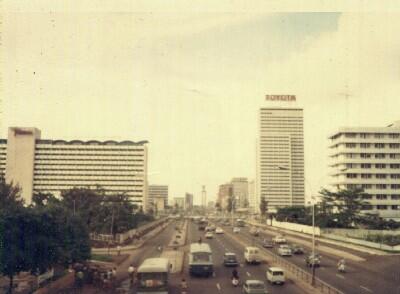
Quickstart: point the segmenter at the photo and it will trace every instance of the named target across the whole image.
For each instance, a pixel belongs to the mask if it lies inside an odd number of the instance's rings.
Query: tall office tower
[[[228,207],[228,202],[230,197],[232,197],[233,193],[233,185],[230,183],[225,184],[219,185],[218,197],[217,202],[220,206],[222,210],[222,211],[226,211]]]
[[[305,198],[304,193],[304,150],[303,127],[303,109],[292,107],[262,107],[259,113],[259,132],[257,153],[257,192],[259,198],[264,197],[268,204],[268,210],[273,211],[280,207],[299,205],[304,205]],[[292,95],[269,95],[276,100],[290,100],[296,97]]]
[[[8,138],[0,140],[0,170],[8,182],[12,181],[20,186],[22,190],[22,196],[27,204],[31,203],[33,193],[51,193],[57,196],[63,191],[74,187],[95,189],[100,186],[108,194],[125,194],[136,204],[146,210],[147,196],[147,141],[134,142],[130,141],[117,142],[112,140],[106,141],[99,141],[93,140],[89,141],[71,140],[73,141],[41,139],[40,129],[28,128],[10,127],[8,133]]]
[[[185,210],[190,211],[193,209],[193,194],[187,193],[185,195]]]
[[[159,201],[163,201],[163,208],[167,207],[168,203],[168,185],[149,185],[148,188],[148,201],[150,208],[155,206]]]
[[[337,188],[363,188],[365,192],[369,195],[364,199],[368,204],[363,207],[363,212],[380,214],[379,215],[384,218],[400,221],[400,120],[386,127],[371,127],[341,128],[328,138],[331,140],[330,149],[331,149],[330,156],[332,161],[331,168],[333,169],[332,176],[332,185]]]
[[[243,208],[248,207],[249,202],[248,199],[248,182],[247,178],[243,177],[238,177],[240,178],[232,178],[231,182],[233,189],[233,195],[235,202],[235,208]]]

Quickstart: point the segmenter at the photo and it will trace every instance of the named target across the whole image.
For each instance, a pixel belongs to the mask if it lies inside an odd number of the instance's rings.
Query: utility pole
[[[206,210],[206,206],[207,204],[206,199],[207,201],[206,196],[206,189],[204,184],[202,187],[202,206],[205,213]]]

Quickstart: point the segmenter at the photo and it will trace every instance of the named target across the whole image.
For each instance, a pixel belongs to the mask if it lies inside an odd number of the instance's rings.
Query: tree
[[[310,225],[311,223],[311,212],[309,207],[301,206],[290,206],[286,207],[278,208],[276,216],[277,221],[284,221],[302,224]]]
[[[228,213],[232,213],[230,212],[234,211],[234,199],[232,195],[230,195],[227,200],[227,208],[226,208]]]
[[[267,213],[268,209],[268,202],[265,197],[266,196],[262,196],[260,200],[259,210],[260,209],[261,216],[265,217]]]
[[[340,189],[336,192],[333,192],[326,189],[321,190],[320,194],[322,198],[321,208],[323,209],[322,214],[325,217],[331,222],[333,220],[338,227],[343,227],[347,228],[352,227],[364,217],[361,214],[362,207],[367,204],[363,199],[368,198],[368,194],[363,191],[363,189],[357,188],[352,189]]]
[[[15,185],[11,182],[12,183],[6,183],[4,177],[0,177],[0,211],[5,210],[9,211],[15,209],[20,208],[24,205],[24,201],[21,195],[21,190],[19,186]]]

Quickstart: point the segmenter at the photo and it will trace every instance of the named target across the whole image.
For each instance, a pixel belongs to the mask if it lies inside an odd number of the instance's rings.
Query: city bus
[[[210,247],[207,243],[192,243],[190,247],[189,262],[189,271],[190,275],[195,276],[203,276],[210,277],[213,273],[213,268],[212,253]]]
[[[139,267],[137,273],[138,285],[137,290],[137,294],[147,294],[151,293],[164,294],[169,294],[168,286],[169,266],[169,262],[167,258],[147,258]]]

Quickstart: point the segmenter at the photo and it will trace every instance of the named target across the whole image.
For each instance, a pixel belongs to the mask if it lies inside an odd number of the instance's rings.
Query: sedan
[[[243,285],[243,293],[246,294],[268,294],[268,292],[263,281],[259,280],[246,280],[244,284]]]
[[[235,253],[228,252],[224,254],[224,260],[223,262],[225,266],[238,266],[239,264]]]
[[[223,234],[224,232],[222,228],[218,227],[217,229],[216,227],[215,233],[218,234]]]
[[[304,254],[304,248],[298,245],[294,245],[290,248],[292,249],[292,253],[295,254]]]
[[[273,248],[273,243],[270,241],[266,239],[264,239],[262,245],[264,248]]]
[[[214,238],[213,237],[213,233],[212,232],[208,232],[205,234],[205,238],[210,239]]]

